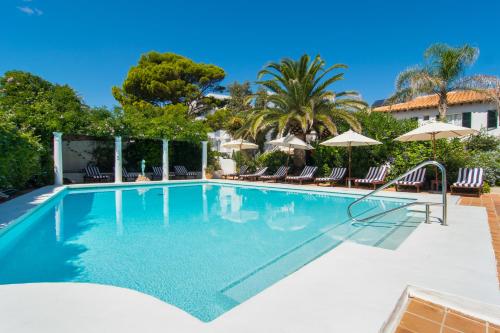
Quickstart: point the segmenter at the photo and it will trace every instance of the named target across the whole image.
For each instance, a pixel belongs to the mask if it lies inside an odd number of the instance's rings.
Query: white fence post
[[[54,183],[59,186],[63,184],[63,171],[62,148],[62,132],[53,132],[53,148],[54,170]]]
[[[121,183],[122,181],[122,145],[121,136],[116,136],[115,139],[115,171],[114,169],[115,177],[115,183]]]
[[[164,181],[168,181],[169,179],[169,154],[168,145],[169,141],[165,139],[162,140],[163,144],[162,167],[162,180]]]
[[[202,179],[206,179],[206,175],[207,161],[208,158],[207,153],[208,155],[207,146],[208,142],[206,141],[202,141]]]

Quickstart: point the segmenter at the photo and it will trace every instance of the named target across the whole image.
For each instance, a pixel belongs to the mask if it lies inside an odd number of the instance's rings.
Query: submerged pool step
[[[277,257],[253,271],[227,285],[219,293],[237,302],[242,302],[283,278],[299,269],[303,266],[337,246],[346,240],[366,245],[390,249],[395,249],[401,243],[401,239],[406,238],[417,225],[423,221],[421,214],[402,211],[391,215],[391,221],[386,217],[378,218],[362,227],[352,225],[350,221],[328,228],[318,235]]]
[[[360,232],[363,228],[355,228],[348,221],[328,230],[297,248],[291,250],[280,256],[276,259],[262,266],[258,269],[237,280],[220,290],[223,295],[232,299],[237,302],[242,302],[283,278],[299,269],[308,263],[337,246],[354,234]]]

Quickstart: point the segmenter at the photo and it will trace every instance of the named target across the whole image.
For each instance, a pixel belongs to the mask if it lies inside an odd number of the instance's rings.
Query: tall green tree
[[[19,128],[31,131],[35,136],[39,137],[44,145],[50,143],[53,131],[60,131],[67,134],[103,135],[111,135],[114,130],[110,121],[114,114],[105,108],[92,108],[86,105],[76,91],[67,85],[54,84],[40,77],[30,73],[21,71],[7,71],[0,79],[0,115],[4,120],[8,120]]]
[[[172,53],[149,52],[141,56],[137,65],[132,67],[129,71],[126,78],[121,87],[113,87],[112,91],[115,98],[120,102],[123,107],[127,105],[149,105],[161,107],[167,105],[182,104],[188,107],[188,114],[193,117],[202,114],[209,108],[218,103],[218,99],[206,95],[210,93],[222,92],[223,88],[220,84],[226,75],[222,68],[209,64],[197,63],[185,57]]]
[[[233,134],[241,128],[244,121],[253,107],[252,103],[253,96],[249,82],[246,81],[242,83],[234,82],[228,85],[227,89],[229,93],[229,97],[224,106],[216,110],[214,113],[207,115],[207,123],[214,131],[223,129]]]
[[[466,76],[465,73],[467,68],[471,67],[476,61],[479,55],[479,49],[466,44],[460,47],[452,47],[445,44],[433,44],[424,53],[424,64],[410,68],[400,73],[396,81],[396,93],[387,100],[387,104],[390,104],[407,101],[422,95],[434,94],[438,96],[438,103],[439,119],[445,120],[448,108],[448,93],[452,91],[461,90],[469,90],[480,91],[488,87],[485,81],[488,76],[482,75]]]
[[[361,125],[351,112],[366,108],[366,103],[360,98],[358,93],[353,91],[335,92],[330,89],[332,85],[344,78],[344,72],[334,73],[336,71],[347,69],[347,65],[337,64],[326,68],[325,61],[318,56],[312,59],[307,55],[303,55],[299,60],[284,59],[278,63],[271,63],[259,72],[258,78],[263,80],[257,82],[268,91],[259,95],[259,104],[248,119],[245,125],[239,133],[242,136],[249,136],[256,137],[258,133],[273,131],[277,135],[293,134],[303,139],[314,130],[322,137],[337,133],[337,124],[341,122],[346,123],[355,130],[360,131]]]

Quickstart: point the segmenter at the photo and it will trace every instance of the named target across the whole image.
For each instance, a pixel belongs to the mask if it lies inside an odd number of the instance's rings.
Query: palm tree
[[[333,71],[347,68],[346,64],[336,64],[326,69],[324,60],[317,56],[311,61],[309,55],[304,55],[298,60],[284,59],[277,63],[271,63],[258,73],[258,79],[269,78],[257,82],[267,90],[267,96],[260,93],[254,109],[238,134],[243,137],[249,136],[254,138],[259,134],[268,133],[273,130],[274,135],[281,136],[288,134],[293,134],[305,140],[307,135],[315,131],[321,137],[337,134],[337,121],[343,121],[355,130],[360,132],[361,126],[351,111],[365,109],[368,105],[359,98],[359,93],[352,91],[346,91],[337,93],[327,90],[330,86],[344,77],[344,72],[331,75]]]
[[[386,104],[390,104],[408,101],[418,96],[424,95],[435,94],[438,96],[438,108],[440,120],[445,120],[448,107],[448,93],[452,91],[461,90],[470,90],[479,91],[487,87],[483,83],[486,76],[482,75],[465,76],[465,70],[474,64],[478,57],[479,53],[479,49],[466,45],[459,47],[451,47],[445,44],[433,44],[424,53],[425,64],[408,69],[400,74],[396,81],[396,93],[388,99]]]

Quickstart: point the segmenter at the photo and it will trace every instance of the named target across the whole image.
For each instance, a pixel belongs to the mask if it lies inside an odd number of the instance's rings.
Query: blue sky
[[[471,73],[500,75],[500,27],[498,20],[500,0],[466,2],[434,0],[404,1],[285,1],[261,0],[177,1],[143,0],[139,1],[97,0],[64,1],[56,0],[0,0],[0,17],[2,24],[0,36],[0,72],[15,69],[30,71],[54,82],[69,84],[77,90],[88,104],[95,106],[117,104],[111,94],[111,86],[121,84],[129,68],[136,63],[141,54],[150,50],[179,53],[196,61],[217,64],[227,72],[227,82],[248,80],[255,81],[257,71],[269,61],[276,61],[284,57],[298,57],[304,53],[321,55],[329,64],[342,63],[349,65],[345,79],[335,90],[353,89],[359,91],[368,102],[387,96],[393,91],[396,74],[409,66],[421,62],[423,50],[433,42],[443,42],[453,45],[467,43],[480,48],[481,54]]]

